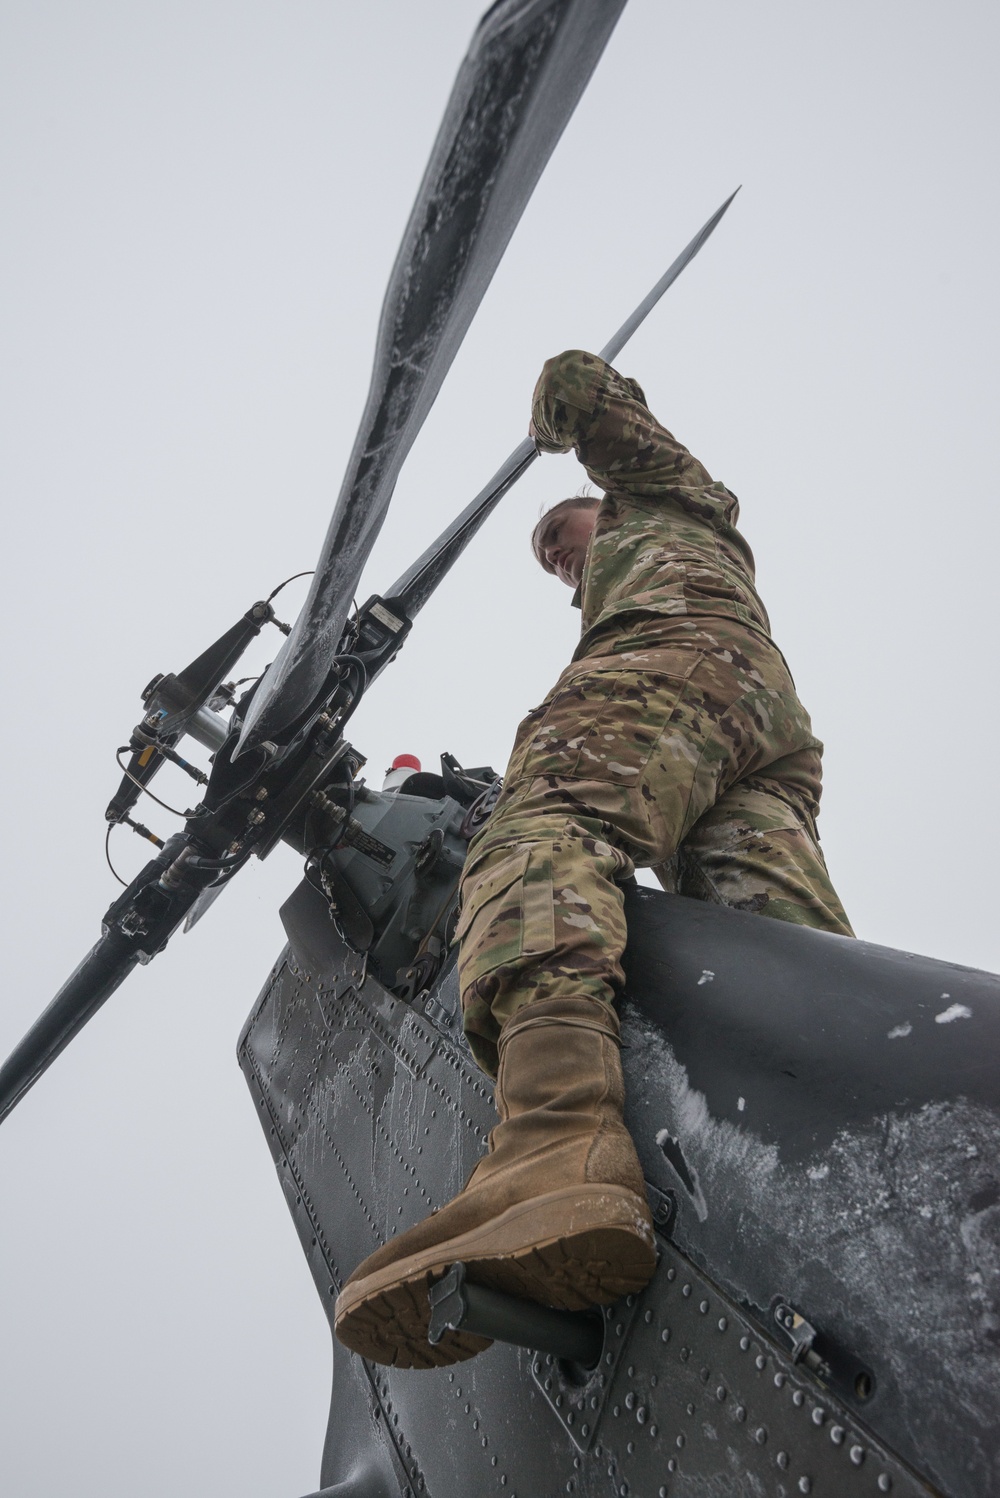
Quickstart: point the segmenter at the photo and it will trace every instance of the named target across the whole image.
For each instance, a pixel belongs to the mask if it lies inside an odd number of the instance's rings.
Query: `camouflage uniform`
[[[624,980],[620,963],[626,938],[621,882],[637,865],[655,867],[667,889],[829,931],[853,934],[829,878],[816,836],[822,754],[755,589],[753,555],[735,527],[739,503],[650,415],[641,389],[594,355],[573,351],[547,362],[536,389],[532,417],[539,448],[555,453],[574,448],[591,478],[604,492],[581,585],[582,637],[574,658],[546,699],[520,726],[498,807],[471,845],[462,881],[460,972],[466,1032],[480,1065],[495,1074],[499,1027],[529,1000],[584,994],[610,1001]]]

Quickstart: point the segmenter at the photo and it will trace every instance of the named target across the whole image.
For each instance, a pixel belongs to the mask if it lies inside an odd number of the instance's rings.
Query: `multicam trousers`
[[[829,878],[816,833],[822,747],[814,735],[779,650],[761,635],[730,619],[678,619],[646,648],[617,650],[575,661],[520,727],[500,799],[489,821],[471,843],[462,881],[459,966],[466,1034],[480,1066],[495,1074],[500,1028],[521,1006],[536,998],[589,995],[611,1002],[623,981],[621,961],[626,939],[621,882],[638,866],[654,866],[668,889],[847,936],[853,933]]]

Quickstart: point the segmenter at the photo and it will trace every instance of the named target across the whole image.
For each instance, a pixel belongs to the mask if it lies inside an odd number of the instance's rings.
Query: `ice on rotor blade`
[[[314,712],[363,567],[381,527],[399,469],[430,408],[535,185],[578,100],[624,5],[622,0],[503,0],[484,16],[459,74],[401,245],[381,315],[372,382],[366,407],[306,604],[292,632],[250,706],[236,754],[269,739],[279,742]]]

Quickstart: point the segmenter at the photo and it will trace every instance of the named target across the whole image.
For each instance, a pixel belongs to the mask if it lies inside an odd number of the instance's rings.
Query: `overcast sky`
[[[827,750],[822,834],[831,871],[860,937],[975,966],[1000,968],[996,865],[997,237],[997,7],[986,0],[844,0],[838,5],[632,0],[545,174],[405,470],[361,594],[386,586],[481,486],[523,434],[541,360],[567,346],[599,347],[710,213],[739,182],[744,189],[715,237],[619,359],[667,424],[737,494],[775,631]],[[178,670],[282,578],[314,563],[364,401],[381,295],[455,71],[485,0],[4,0],[0,8],[0,139],[4,572],[6,972],[0,1051],[6,1054],[92,943],[116,887],[103,861],[103,809],[118,781],[113,755],[140,715],[139,691],[155,672]],[[301,873],[285,848],[244,873],[199,926],[119,991],[0,1130],[0,1487],[19,1498],[295,1497],[317,1486],[329,1388],[329,1336],[234,1055],[238,1032],[283,942],[276,910]],[[572,459],[545,459],[514,492],[421,617],[403,656],[376,685],[351,727],[376,784],[397,751],[503,765],[517,724],[568,660],[579,624],[564,590],[532,564],[526,538],[541,505],[575,489],[582,474]],[[144,845],[121,830],[111,848],[126,878],[145,861]],[[163,835],[173,820],[150,804],[143,818]],[[281,595],[290,618],[303,593]]]

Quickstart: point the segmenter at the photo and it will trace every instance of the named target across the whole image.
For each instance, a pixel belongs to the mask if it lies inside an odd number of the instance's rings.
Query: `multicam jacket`
[[[595,355],[574,349],[546,362],[535,390],[532,417],[537,447],[545,452],[564,452],[574,447],[592,480],[604,491],[577,600],[582,608],[582,638],[575,657],[605,651],[625,636],[652,644],[658,634],[668,633],[677,616],[720,616],[736,620],[769,637],[769,619],[754,586],[755,569],[751,550],[736,528],[739,502],[651,415],[641,388]]]

